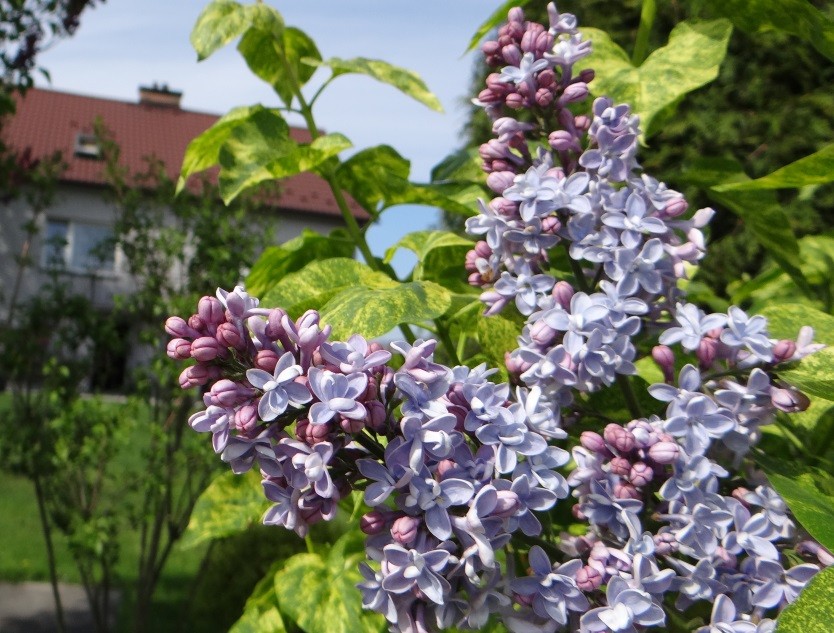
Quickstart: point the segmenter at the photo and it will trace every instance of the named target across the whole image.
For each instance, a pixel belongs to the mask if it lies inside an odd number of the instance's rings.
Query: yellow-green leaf
[[[830,633],[834,617],[834,568],[828,567],[817,574],[800,594],[796,601],[785,609],[779,616],[775,633]]]

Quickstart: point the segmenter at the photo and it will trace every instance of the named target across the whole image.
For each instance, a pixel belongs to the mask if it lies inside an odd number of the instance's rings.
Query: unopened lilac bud
[[[453,460],[445,459],[440,461],[439,461],[436,467],[436,472],[439,477],[442,480],[446,473],[456,468],[456,464]]]
[[[410,516],[404,516],[395,520],[391,528],[391,534],[395,541],[403,545],[409,545],[415,541],[421,522],[418,518]]]
[[[171,336],[182,338],[191,339],[198,338],[201,334],[192,328],[181,318],[181,317],[174,316],[167,318],[165,325],[166,332]]]
[[[667,202],[663,210],[663,216],[670,218],[678,217],[685,213],[688,208],[688,204],[685,198],[681,197],[675,197]]]
[[[774,346],[772,351],[773,355],[773,359],[775,363],[785,362],[793,357],[796,352],[797,347],[795,341],[784,339],[777,342]]]
[[[260,421],[258,416],[257,407],[254,405],[244,405],[236,410],[234,416],[234,424],[237,429],[244,433],[249,433],[254,430]]]
[[[188,322],[189,327],[196,331],[200,333],[201,336],[205,335],[208,331],[207,324],[196,314],[189,317]]]
[[[491,209],[497,213],[507,217],[514,218],[518,216],[518,204],[503,197],[498,197],[490,201],[489,205]]]
[[[559,105],[563,105],[580,101],[586,98],[589,92],[587,84],[583,82],[577,82],[567,86],[558,101]]]
[[[821,545],[820,544],[810,540],[798,542],[796,549],[797,553],[804,555],[809,555],[816,556],[819,562],[826,567],[834,565],[834,555]]]
[[[217,298],[212,296],[204,296],[199,300],[197,313],[204,323],[218,326],[225,321],[225,311],[223,306]]]
[[[255,357],[254,364],[256,368],[261,369],[269,373],[273,373],[280,357],[274,350],[268,349],[263,349],[258,351]]]
[[[771,400],[773,405],[780,410],[789,413],[793,413],[806,410],[810,405],[810,401],[806,395],[799,391],[793,388],[787,388],[771,387]]]
[[[181,338],[173,338],[167,345],[166,352],[169,357],[176,360],[185,360],[191,357],[191,343],[185,339]]]
[[[528,27],[528,28],[524,33],[521,39],[520,46],[521,50],[525,53],[530,52],[535,52],[535,44],[537,35],[541,31],[537,31]]]
[[[623,482],[618,482],[614,487],[614,496],[619,499],[630,499],[641,500],[641,493],[631,484]]]
[[[556,77],[554,71],[550,69],[546,69],[541,71],[537,77],[537,80],[539,87],[548,88],[555,85],[556,81]]]
[[[210,391],[210,397],[213,404],[224,407],[234,407],[250,397],[255,393],[250,387],[245,387],[240,384],[227,379],[221,379],[214,384]]]
[[[313,445],[325,441],[329,440],[333,428],[331,423],[321,424],[310,424],[308,418],[304,418],[297,421],[295,430],[296,436],[299,440],[304,442],[309,445]]]
[[[617,424],[611,423],[605,427],[603,436],[607,444],[621,453],[629,453],[635,448],[635,439],[632,433],[623,427]]]
[[[718,546],[712,554],[714,562],[717,568],[719,566],[731,569],[736,569],[738,561],[736,556],[721,546]]]
[[[513,184],[515,173],[508,171],[494,171],[487,175],[487,186],[493,191],[498,194],[502,193]]]
[[[580,436],[580,442],[582,446],[593,453],[606,454],[609,452],[604,440],[598,433],[591,431],[583,431]]]
[[[749,502],[745,499],[745,495],[752,493],[749,489],[742,487],[737,487],[732,491],[731,496],[737,500],[741,503],[746,507],[749,507]]]
[[[622,457],[614,457],[609,462],[609,468],[611,473],[624,477],[629,475],[632,467],[630,460]]]
[[[561,227],[561,223],[558,217],[554,216],[548,216],[543,218],[541,222],[541,229],[543,233],[551,234],[555,234]]]
[[[652,357],[661,369],[663,373],[665,382],[672,384],[674,381],[674,369],[675,357],[671,348],[665,345],[658,345],[652,348]]]
[[[648,448],[648,455],[650,459],[659,464],[671,464],[677,459],[680,454],[680,449],[677,443],[672,441],[660,441]]]
[[[387,415],[385,407],[382,403],[376,400],[372,400],[365,403],[367,414],[365,420],[368,427],[375,432],[380,433],[384,433],[388,430],[387,419]]]
[[[696,355],[698,357],[701,368],[705,369],[711,367],[715,360],[718,354],[718,341],[714,338],[703,338],[699,343]]]
[[[522,59],[522,51],[514,44],[503,47],[501,53],[507,65],[519,67]]]
[[[525,595],[519,594],[514,592],[512,597],[515,603],[526,607],[532,607],[535,595],[531,594],[529,595]]]
[[[525,105],[525,99],[521,94],[517,93],[511,93],[505,98],[505,102],[506,106],[512,109],[522,109]]]
[[[591,122],[590,118],[584,115],[579,115],[574,118],[573,124],[577,130],[582,131],[586,131],[590,126]]]
[[[542,108],[546,108],[553,102],[554,96],[553,92],[547,88],[538,88],[535,93],[535,99],[536,105]]]
[[[268,316],[265,331],[266,336],[272,340],[282,340],[282,336],[286,333],[282,323],[283,319],[287,316],[286,312],[279,308],[271,310]]]
[[[355,434],[361,432],[365,427],[364,421],[361,419],[353,419],[342,417],[339,422],[340,428],[346,433],[351,434]]]
[[[373,535],[381,533],[385,528],[387,522],[385,514],[376,510],[374,510],[365,514],[360,518],[359,525],[361,531],[367,535]]]
[[[486,42],[481,46],[481,50],[486,56],[490,56],[495,55],[499,53],[501,47],[497,41],[492,40]]]
[[[557,332],[552,328],[546,324],[544,320],[539,320],[534,322],[529,331],[531,340],[543,348],[549,346],[555,339]]]
[[[503,98],[503,94],[495,91],[489,88],[485,88],[479,92],[477,96],[477,100],[483,104],[488,104],[500,102]]]
[[[664,556],[674,553],[678,550],[679,544],[673,532],[662,532],[653,536],[655,547],[655,556]]]
[[[222,346],[226,348],[232,348],[241,351],[245,350],[247,345],[246,341],[241,335],[240,331],[237,326],[228,322],[224,322],[219,325],[216,332],[215,337]]]
[[[591,592],[599,588],[602,584],[603,578],[599,570],[591,566],[586,565],[578,570],[575,578],[577,586],[580,590],[587,592]]]
[[[628,476],[628,478],[635,487],[644,487],[653,479],[654,473],[653,468],[642,462],[637,462],[632,467]]]
[[[496,73],[491,73],[486,77],[485,83],[487,88],[498,96],[502,96],[507,92],[508,86],[503,81],[500,74]]]
[[[191,346],[191,356],[201,362],[208,362],[213,360],[218,357],[221,353],[226,351],[220,345],[215,337],[200,337],[195,340]]]
[[[515,356],[510,352],[506,352],[504,358],[506,367],[508,372],[513,375],[520,375],[529,369],[533,365],[528,361],[523,360],[520,356],[516,355]]]
[[[548,142],[551,148],[557,151],[568,151],[572,150],[577,151],[580,149],[574,136],[569,132],[565,130],[558,130],[550,133],[548,137]]]
[[[570,303],[575,291],[569,283],[565,281],[559,281],[553,286],[552,295],[556,301],[563,309],[568,310],[570,309]]]
[[[205,384],[208,382],[212,375],[207,366],[200,364],[188,367],[179,375],[179,384],[181,388],[186,389]]]

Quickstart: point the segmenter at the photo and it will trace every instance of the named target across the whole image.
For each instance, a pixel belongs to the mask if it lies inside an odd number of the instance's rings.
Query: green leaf
[[[252,268],[246,280],[247,290],[254,296],[263,296],[277,283],[287,275],[301,269],[312,261],[329,257],[339,257],[350,258],[355,250],[355,246],[343,229],[336,229],[327,237],[305,228],[301,235],[280,245],[267,248]]]
[[[807,0],[707,0],[708,5],[714,13],[728,18],[741,30],[752,33],[769,31],[773,29],[783,31],[807,40],[822,54],[834,61],[834,23]]]
[[[288,559],[283,569],[274,576],[274,587],[282,611],[307,633],[378,633],[384,629],[385,623],[381,615],[362,609],[361,595],[355,585],[363,580],[358,570],[358,563],[364,559],[364,552],[346,552],[346,547],[351,541],[359,542],[355,534],[349,533],[343,537],[327,552],[298,554]]]
[[[327,302],[320,310],[322,322],[331,325],[334,338],[344,340],[355,333],[360,333],[367,338],[379,337],[402,323],[418,324],[442,316],[451,304],[451,294],[445,289],[436,283],[425,281],[402,283],[393,282],[393,286],[385,288],[349,288],[342,291]]]
[[[719,205],[733,212],[743,220],[745,226],[774,260],[806,294],[811,295],[810,287],[802,272],[799,254],[799,246],[784,210],[770,191],[719,191],[719,187],[729,183],[744,182],[749,180],[738,163],[732,160],[707,158],[689,166],[684,175],[684,179],[705,188],[708,196]]]
[[[788,606],[779,616],[775,633],[829,633],[834,619],[834,568],[828,568],[824,569],[816,575],[800,594],[795,602]]]
[[[317,138],[307,145],[298,144],[290,138],[289,127],[283,118],[276,111],[262,110],[255,112],[232,129],[220,150],[219,161],[221,168],[219,187],[223,200],[227,204],[243,191],[265,181],[280,179],[310,170],[342,151],[351,147],[350,141],[341,134],[329,134]]]
[[[732,183],[716,187],[717,191],[742,191],[794,188],[800,188],[805,186],[825,184],[834,181],[834,144],[827,146],[815,153],[802,158],[763,177],[739,183]]]
[[[198,61],[203,60],[241,34],[248,28],[249,22],[246,9],[238,3],[230,0],[216,0],[205,7],[198,18],[190,36],[191,43],[198,55]]]
[[[467,252],[475,246],[473,242],[454,233],[443,231],[419,231],[408,234],[386,251],[384,261],[389,264],[398,249],[403,248],[413,251],[419,260],[413,272],[413,279],[436,282],[459,293],[469,293],[473,291],[466,281],[466,273],[463,265]]]
[[[435,249],[442,248],[458,247],[473,248],[473,242],[454,233],[446,231],[418,231],[407,234],[398,242],[386,251],[384,261],[389,264],[397,250],[404,248],[413,251],[420,260],[424,260],[429,253]]]
[[[247,600],[242,615],[230,629],[228,633],[285,633],[287,629],[280,611],[274,585],[274,578],[283,566],[283,561],[279,561],[271,567],[264,578],[260,580]]]
[[[771,305],[760,312],[768,319],[768,331],[771,337],[783,339],[795,339],[800,329],[806,325],[813,327],[815,331],[815,341],[829,345],[834,345],[834,317],[821,311],[805,305],[789,304]]]
[[[806,394],[834,401],[834,348],[827,347],[801,360],[797,367],[779,371],[779,375],[791,384],[796,386]]]
[[[485,185],[486,176],[481,167],[482,161],[476,148],[457,150],[447,156],[431,169],[430,179],[432,183],[455,182],[466,182]]]
[[[507,0],[490,15],[485,22],[481,24],[471,39],[467,48],[464,52],[468,53],[474,50],[488,33],[506,21],[509,10],[515,7],[522,7],[529,3],[529,0]]]
[[[410,163],[389,146],[383,145],[373,147],[359,152],[339,166],[336,176],[340,186],[348,192],[370,214],[377,215],[386,208],[401,204],[417,204],[442,208],[448,211],[469,216],[475,214],[475,209],[465,201],[460,201],[455,198],[462,191],[456,186],[450,187],[443,185],[419,185],[409,181]]]
[[[208,129],[190,142],[185,153],[176,192],[180,193],[184,187],[189,176],[207,169],[218,163],[221,148],[235,128],[243,123],[256,113],[267,110],[262,105],[235,108],[219,119]],[[280,117],[280,113],[276,111],[271,111]]]
[[[635,112],[640,115],[644,133],[647,137],[656,130],[651,123],[655,117],[686,94],[714,80],[718,75],[719,67],[725,56],[732,26],[728,20],[721,19],[701,22],[687,21],[678,23],[670,34],[668,44],[656,50],[638,67],[632,65],[627,54],[603,31],[596,29],[582,29],[583,34],[593,40],[593,52],[586,62],[597,71],[591,89],[595,95],[606,95],[618,102],[630,103]]]
[[[834,548],[834,477],[828,473],[794,460],[780,459],[769,455],[759,454],[755,458],[764,468],[773,487],[784,499],[796,518],[809,534],[830,551]]]
[[[245,530],[258,521],[271,504],[263,495],[260,476],[253,471],[244,475],[236,475],[228,471],[216,477],[196,502],[187,528],[181,543],[182,548],[190,548],[211,540],[231,535]]]
[[[366,265],[353,259],[342,257],[313,260],[299,271],[289,274],[278,280],[262,298],[262,304],[284,308],[294,318],[311,308],[319,309],[330,299],[345,289],[357,287],[368,288],[391,288],[397,284],[385,274],[374,271]]]
[[[322,65],[330,68],[334,78],[346,74],[363,74],[397,89],[437,112],[443,112],[443,108],[440,102],[417,74],[412,71],[396,66],[384,61],[358,57],[350,59],[331,58],[326,60],[321,60],[310,59],[305,61],[313,65]]]

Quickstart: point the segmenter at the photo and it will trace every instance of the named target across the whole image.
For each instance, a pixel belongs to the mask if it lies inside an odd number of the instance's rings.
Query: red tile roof
[[[191,140],[207,129],[218,119],[218,115],[183,110],[178,107],[133,103],[48,90],[32,88],[18,102],[16,115],[3,128],[7,144],[20,150],[31,148],[33,159],[48,156],[60,150],[68,167],[61,177],[64,182],[101,186],[107,184],[103,174],[103,162],[74,155],[78,133],[92,133],[94,120],[99,116],[113,135],[121,150],[121,162],[133,173],[143,171],[145,157],[154,156],[162,160],[171,179],[177,179],[186,147]],[[327,184],[317,176],[305,173],[281,181],[278,205],[282,208],[302,212],[339,216],[339,211]],[[300,142],[309,141],[309,133],[303,129],[291,128],[291,137]],[[367,214],[351,199],[351,207],[356,218],[367,219]]]

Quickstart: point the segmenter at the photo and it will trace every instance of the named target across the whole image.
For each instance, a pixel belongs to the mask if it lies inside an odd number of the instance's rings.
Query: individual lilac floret
[[[246,373],[247,379],[252,386],[265,392],[258,403],[258,414],[263,421],[271,421],[286,411],[289,404],[298,407],[311,401],[312,397],[308,389],[302,384],[293,381],[304,373],[301,367],[295,363],[295,356],[290,352],[285,352],[279,359],[272,374],[260,369],[249,369]]]
[[[370,348],[366,340],[361,335],[352,335],[347,342],[322,343],[320,350],[322,357],[328,362],[338,367],[342,373],[347,374],[364,371],[387,363],[391,357],[391,353],[384,350],[379,350],[369,353]]]
[[[568,611],[585,612],[590,605],[587,599],[577,586],[575,576],[584,563],[578,559],[573,559],[564,564],[553,567],[543,549],[534,545],[529,552],[529,563],[533,576],[514,579],[511,584],[512,590],[521,595],[532,597],[532,607],[537,616],[553,620],[561,625],[566,625],[568,618]]]
[[[682,439],[683,448],[691,455],[699,455],[704,453],[711,443],[711,439],[720,439],[736,427],[736,421],[727,410],[718,407],[713,400],[704,395],[697,395],[683,402],[673,401],[667,411],[668,418],[663,425],[665,431],[671,435]]]
[[[767,325],[767,320],[761,315],[750,317],[738,307],[732,306],[728,310],[729,317],[727,324],[728,329],[724,330],[721,335],[721,341],[730,347],[737,348],[745,347],[761,361],[768,362],[773,358],[772,351],[773,345],[766,335]]]
[[[407,550],[400,546],[392,544],[384,548],[384,557],[383,565],[387,572],[382,582],[383,589],[394,594],[403,594],[416,587],[430,600],[437,604],[443,604],[451,590],[449,583],[440,573],[446,566],[451,555],[447,550],[438,549],[421,553],[413,549]]]
[[[727,316],[720,314],[713,314],[707,315],[694,304],[678,304],[676,305],[675,318],[679,326],[669,328],[660,335],[659,342],[664,345],[668,345],[680,342],[684,349],[692,351],[697,349],[703,336],[712,329],[723,327],[727,321]]]
[[[737,611],[735,606],[731,599],[725,594],[721,594],[715,599],[711,617],[710,624],[696,629],[694,633],[757,633],[758,629],[757,624],[747,620],[737,619]]]
[[[409,483],[409,494],[402,499],[403,508],[410,513],[420,512],[425,513],[425,523],[429,531],[442,541],[451,537],[451,524],[448,511],[449,507],[467,504],[474,494],[474,487],[472,483],[465,480],[453,478],[445,479],[439,483],[431,477],[413,477]]]
[[[665,623],[665,613],[661,607],[655,604],[651,596],[645,592],[630,588],[626,580],[616,575],[609,581],[606,594],[608,606],[596,608],[583,615],[580,621],[580,632],[585,633],[600,633],[610,631],[614,631],[618,633],[637,633],[637,626],[656,626]]]
[[[364,394],[367,387],[368,377],[363,373],[355,373],[347,376],[314,367],[309,370],[308,376],[310,388],[314,395],[321,401],[311,405],[309,419],[312,424],[324,424],[331,420],[337,414],[350,419],[359,420],[365,417],[366,409],[357,399]]]

